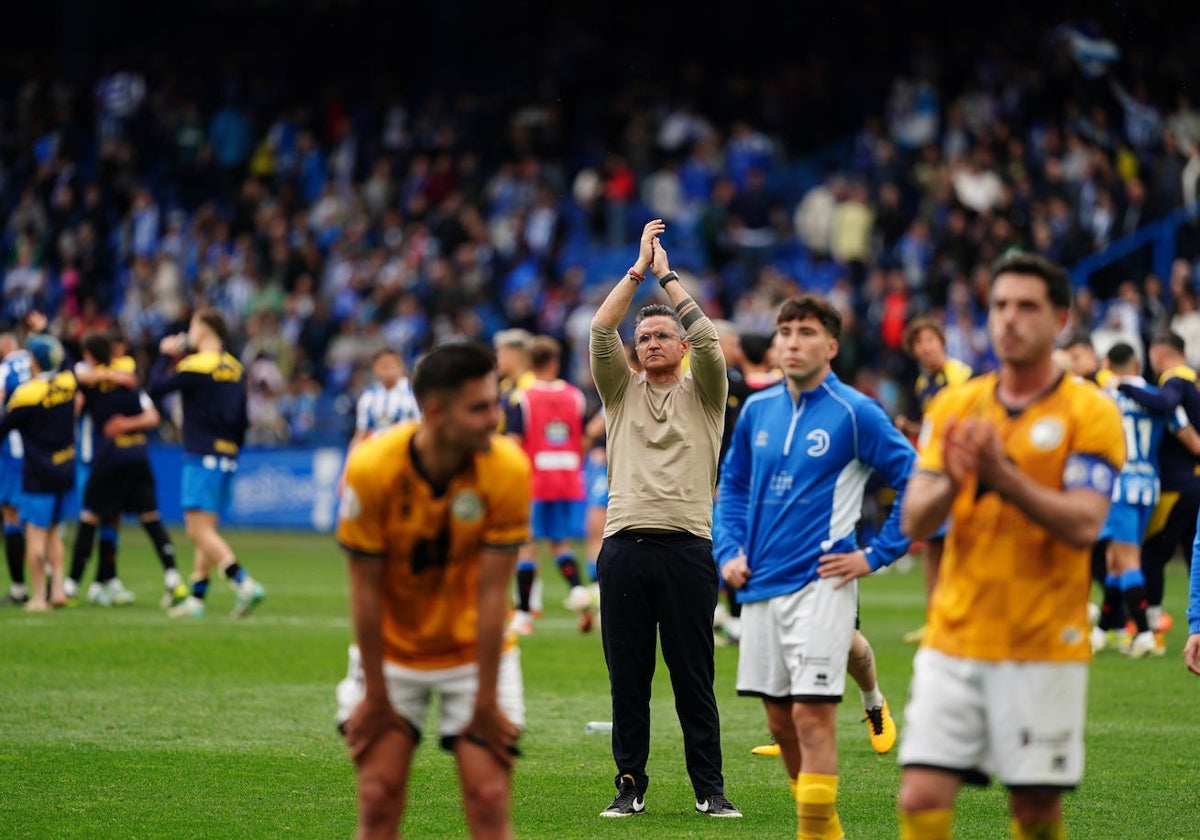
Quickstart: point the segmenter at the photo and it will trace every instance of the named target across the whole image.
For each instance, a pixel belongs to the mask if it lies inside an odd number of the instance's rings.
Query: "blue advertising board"
[[[336,447],[312,448],[249,448],[242,451],[234,479],[230,506],[221,519],[223,526],[274,529],[332,531],[336,523],[337,501],[337,485],[343,465],[344,450]],[[179,446],[151,445],[151,459],[156,478],[161,516],[166,523],[176,525],[183,524],[183,512],[180,505],[182,450]]]

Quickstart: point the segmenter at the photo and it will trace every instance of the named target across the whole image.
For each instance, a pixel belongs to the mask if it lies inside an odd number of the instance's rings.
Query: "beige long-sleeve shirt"
[[[684,531],[711,540],[712,508],[728,386],[725,363],[715,327],[707,317],[700,316],[687,331],[691,345],[689,370],[680,381],[668,384],[649,384],[641,373],[631,370],[618,331],[592,321],[590,339],[591,372],[605,409],[610,494],[604,536],[629,528]]]

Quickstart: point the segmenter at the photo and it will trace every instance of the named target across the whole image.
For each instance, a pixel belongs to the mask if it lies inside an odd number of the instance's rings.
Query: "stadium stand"
[[[71,347],[88,327],[119,323],[145,371],[159,336],[178,329],[195,305],[214,305],[229,321],[251,384],[253,441],[261,445],[345,442],[373,352],[387,343],[412,360],[432,343],[520,326],[562,340],[565,371],[592,394],[582,356],[596,288],[627,268],[622,255],[647,217],[665,217],[675,265],[695,276],[709,312],[762,332],[778,299],[803,288],[830,295],[848,316],[839,373],[900,413],[916,372],[899,345],[898,323],[923,311],[944,319],[951,353],[983,371],[991,365],[982,331],[981,266],[1011,247],[1037,250],[1074,268],[1080,296],[1076,326],[1088,330],[1115,318],[1144,337],[1176,315],[1176,302],[1194,292],[1200,234],[1195,213],[1200,162],[1200,117],[1186,91],[1196,90],[1195,21],[1159,9],[1125,10],[1121,25],[1021,2],[972,40],[961,8],[937,3],[922,21],[868,2],[815,13],[802,33],[758,19],[705,29],[696,17],[659,21],[680,44],[677,54],[620,48],[626,10],[548,12],[496,39],[497,18],[461,3],[409,3],[404,26],[380,27],[381,2],[280,4],[106,5],[68,0],[18,20],[29,36],[0,63],[0,246],[4,254],[0,322],[14,323],[33,307],[51,314],[54,330]]]

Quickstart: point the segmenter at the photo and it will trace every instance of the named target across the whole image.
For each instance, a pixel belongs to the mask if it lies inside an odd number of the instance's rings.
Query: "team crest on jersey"
[[[759,447],[764,447],[767,445],[769,436],[767,430],[759,430],[756,435],[754,443],[754,446]]]
[[[361,502],[352,487],[345,485],[342,490],[340,495],[339,518],[346,520],[351,520],[356,518],[361,514],[362,510]]]
[[[1061,419],[1054,417],[1048,417],[1034,423],[1030,430],[1030,441],[1034,448],[1043,451],[1050,451],[1057,447],[1063,440],[1065,433],[1065,426]]]
[[[554,445],[563,445],[569,440],[570,432],[569,426],[564,422],[560,420],[555,420],[546,424],[544,432],[547,443]]]
[[[806,435],[806,440],[811,441],[813,445],[808,448],[807,453],[810,457],[818,457],[823,455],[830,449],[830,438],[829,434],[826,430],[818,428],[811,431]]]
[[[484,507],[482,499],[479,494],[472,490],[463,490],[456,494],[450,505],[450,512],[452,517],[459,522],[470,523],[477,522],[483,518],[484,512]]]

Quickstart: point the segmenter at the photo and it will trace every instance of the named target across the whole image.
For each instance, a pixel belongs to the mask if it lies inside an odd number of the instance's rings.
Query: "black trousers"
[[[626,773],[634,778],[639,794],[649,786],[646,770],[650,743],[650,704],[652,681],[656,665],[656,637],[661,636],[663,659],[668,668],[684,742],[687,770],[697,798],[724,792],[719,717],[714,691],[714,647],[712,620],[718,596],[718,579],[710,541],[690,534],[651,534],[635,531],[624,531],[604,539],[597,563],[603,647],[609,674],[612,705],[612,747],[618,778]]]
[[[1200,494],[1189,489],[1180,493],[1169,513],[1162,530],[1144,542],[1141,549],[1141,563],[1146,582],[1148,604],[1161,607],[1165,585],[1165,566],[1178,550],[1182,550],[1184,566],[1190,567],[1193,546],[1197,529],[1197,517],[1200,512]]]

